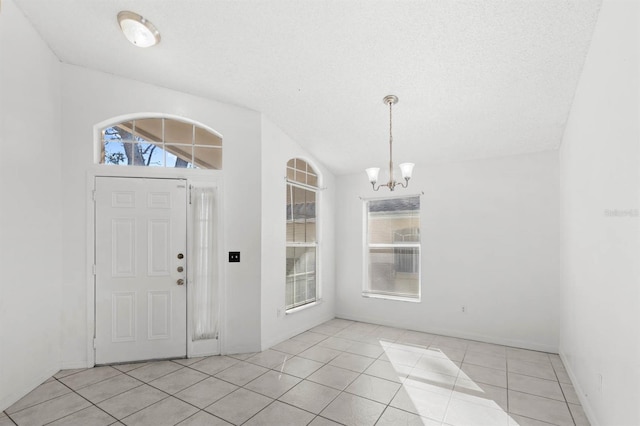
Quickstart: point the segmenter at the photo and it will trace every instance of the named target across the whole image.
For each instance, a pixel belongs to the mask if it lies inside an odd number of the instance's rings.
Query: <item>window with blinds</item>
[[[318,176],[314,169],[304,160],[296,158],[287,161],[286,206],[286,278],[285,307],[287,311],[316,301],[318,291],[317,278],[318,252],[317,229],[317,192]]]
[[[420,300],[420,196],[415,196],[407,197],[370,200],[365,201],[366,211],[366,241],[365,254],[367,269],[363,292],[364,296],[384,297],[416,300]]]

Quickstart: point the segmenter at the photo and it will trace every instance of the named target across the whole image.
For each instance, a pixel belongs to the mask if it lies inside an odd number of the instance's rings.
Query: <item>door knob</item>
[[[177,281],[177,285],[181,286],[184,285],[184,279],[180,278],[182,279],[178,279]]]

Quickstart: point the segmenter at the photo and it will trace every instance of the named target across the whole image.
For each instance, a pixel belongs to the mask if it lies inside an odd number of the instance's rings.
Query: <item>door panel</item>
[[[119,342],[135,341],[136,333],[136,292],[115,292],[112,296],[112,342]]]
[[[148,333],[147,338],[151,340],[156,339],[167,339],[171,337],[170,321],[171,315],[171,292],[167,291],[152,291],[148,293]]]
[[[170,256],[171,252],[170,241],[170,221],[167,219],[151,219],[148,223],[148,260],[147,264],[148,270],[147,272],[148,276],[170,276]]]
[[[111,219],[112,236],[111,234],[112,247],[111,268],[113,277],[136,277],[135,264],[135,257],[136,221],[134,217],[127,218]]]
[[[186,277],[186,184],[184,180],[168,179],[114,178],[96,177],[96,236],[96,364],[186,356],[186,286],[177,284]],[[182,267],[184,271],[178,273],[178,267]]]

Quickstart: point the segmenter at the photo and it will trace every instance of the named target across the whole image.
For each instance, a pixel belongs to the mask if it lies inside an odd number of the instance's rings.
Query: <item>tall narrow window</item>
[[[100,163],[110,165],[130,165],[137,166],[183,168],[222,169],[222,137],[196,124],[169,118],[153,117],[130,120],[111,125],[102,130]]]
[[[420,196],[409,197],[371,200],[366,201],[366,214],[367,238],[365,250],[366,256],[366,263],[368,267],[364,285],[363,295],[414,300],[420,300]]]
[[[217,189],[212,187],[202,187],[196,186],[191,188],[191,195],[193,230],[192,245],[190,257],[191,261],[189,283],[192,307],[192,341],[212,339],[217,339],[219,318],[219,295],[216,241],[217,240],[216,217]]]
[[[288,310],[317,301],[317,268],[318,260],[317,253],[318,249],[317,232],[317,194],[318,176],[315,170],[306,162],[297,158],[288,161],[287,166],[286,203],[286,277],[285,306]]]

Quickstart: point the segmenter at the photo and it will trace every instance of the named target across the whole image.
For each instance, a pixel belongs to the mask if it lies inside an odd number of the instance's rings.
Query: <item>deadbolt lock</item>
[[[178,266],[177,268],[177,272],[183,272],[184,270],[185,269],[181,266]]]
[[[180,252],[177,256],[178,259],[183,259],[184,257],[185,256],[181,253]]]

